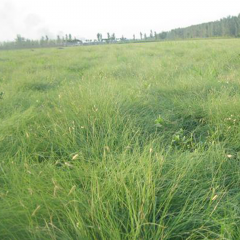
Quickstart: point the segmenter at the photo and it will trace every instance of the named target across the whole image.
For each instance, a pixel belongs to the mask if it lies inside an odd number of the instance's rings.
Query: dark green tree
[[[98,42],[101,42],[102,38],[102,35],[99,33],[97,33],[97,38]]]
[[[150,34],[150,38],[153,38],[153,31],[151,29]]]
[[[113,33],[111,37],[111,40],[115,41],[116,40],[115,33]]]
[[[61,39],[59,35],[57,37],[57,43],[60,44],[61,43]]]

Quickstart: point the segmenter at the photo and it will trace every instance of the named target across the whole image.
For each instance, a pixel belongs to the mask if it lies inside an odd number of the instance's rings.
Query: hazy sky
[[[229,15],[238,15],[240,12],[240,0],[63,0],[0,0],[0,41],[14,39],[18,33],[25,37],[37,39],[46,34],[50,37],[54,37],[58,34],[62,35],[70,32],[72,36],[90,38],[96,38],[96,33],[101,32],[105,38],[107,32],[115,33],[117,38],[123,34],[126,37],[131,37],[135,33],[137,38],[140,31],[148,33],[152,30],[158,32],[205,22],[216,20]]]

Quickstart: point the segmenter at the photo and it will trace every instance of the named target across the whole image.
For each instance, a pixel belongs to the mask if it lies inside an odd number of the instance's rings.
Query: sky
[[[63,35],[71,33],[73,37],[84,39],[95,39],[98,32],[102,33],[104,38],[107,36],[107,32],[111,33],[115,33],[116,37],[125,37],[132,38],[134,33],[138,39],[140,31],[149,34],[151,29],[157,33],[180,27],[184,27],[205,22],[214,21],[230,15],[238,15],[240,12],[240,0],[0,0],[0,41],[6,41],[15,39],[16,35],[20,34],[24,37],[32,39],[39,39],[43,36],[47,35],[51,38],[56,38],[57,35]]]

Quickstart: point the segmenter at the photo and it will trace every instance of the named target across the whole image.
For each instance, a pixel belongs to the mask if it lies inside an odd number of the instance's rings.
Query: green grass
[[[81,47],[61,49],[45,49],[10,51],[0,51],[0,92],[4,92],[0,99],[0,239],[135,239],[239,239],[240,234],[240,42],[237,38],[227,40],[189,41]]]

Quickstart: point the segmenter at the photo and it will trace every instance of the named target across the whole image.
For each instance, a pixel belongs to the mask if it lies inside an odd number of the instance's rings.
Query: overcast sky
[[[96,33],[101,32],[105,38],[108,32],[115,33],[117,38],[121,36],[130,37],[134,34],[139,38],[139,32],[148,33],[152,30],[158,32],[191,25],[220,19],[229,15],[238,15],[240,12],[240,0],[63,0],[0,0],[0,41],[11,40],[15,38],[16,34],[20,34],[25,37],[29,38],[38,39],[43,35],[47,35],[51,38],[68,33],[79,38],[96,38]]]

